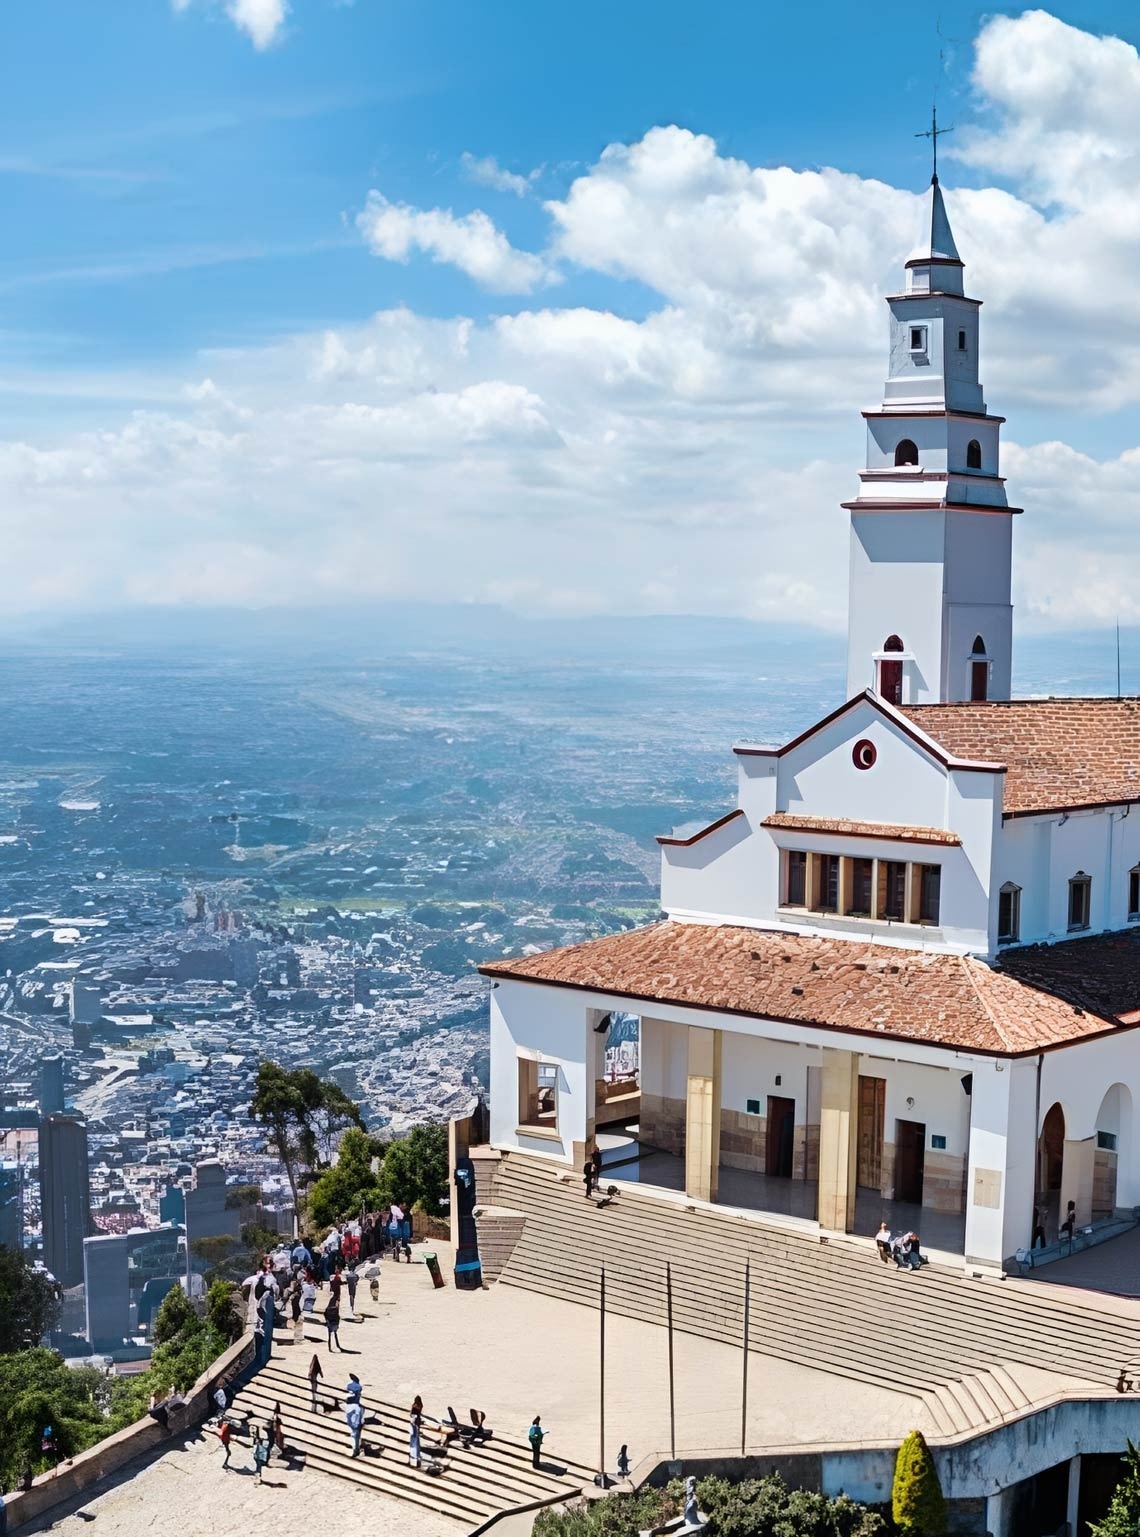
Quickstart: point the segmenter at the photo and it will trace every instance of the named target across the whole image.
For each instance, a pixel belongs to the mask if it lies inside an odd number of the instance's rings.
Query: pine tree
[[[946,1506],[933,1458],[921,1432],[914,1430],[906,1437],[898,1452],[892,1491],[892,1505],[893,1517],[901,1532],[910,1537],[941,1537],[946,1525]]]
[[[1129,1440],[1123,1460],[1124,1469],[1103,1522],[1089,1526],[1094,1537],[1133,1537],[1140,1528],[1140,1452]]]

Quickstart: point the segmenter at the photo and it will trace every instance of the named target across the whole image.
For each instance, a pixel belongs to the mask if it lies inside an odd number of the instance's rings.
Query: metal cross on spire
[[[932,124],[931,129],[917,133],[913,136],[927,138],[932,141],[933,165],[932,185],[937,185],[938,181],[937,170],[937,141],[938,137],[953,131],[955,125],[943,128],[938,127],[937,123],[936,104],[932,109]]]

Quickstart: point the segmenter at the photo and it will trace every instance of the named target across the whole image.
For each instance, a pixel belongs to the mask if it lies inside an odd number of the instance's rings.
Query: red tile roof
[[[484,975],[584,989],[647,1002],[667,1003],[792,1022],[883,1038],[902,1039],[993,1055],[1020,1055],[1125,1028],[1114,1019],[1124,998],[1140,1004],[1140,936],[1106,936],[1009,953],[997,969],[970,957],[820,936],[799,936],[732,926],[664,923],[522,958],[488,962],[480,968]],[[1112,988],[1099,988],[1100,955],[1105,942],[1116,945]]]
[[[998,760],[1006,765],[1003,812],[1014,815],[1140,800],[1140,698],[1059,698],[1053,699],[903,707],[903,714],[955,758]]]
[[[765,827],[808,832],[816,832],[886,840],[930,844],[959,845],[961,840],[958,834],[945,829],[913,825],[870,822],[838,818],[821,817],[777,811],[765,818],[761,824]]]

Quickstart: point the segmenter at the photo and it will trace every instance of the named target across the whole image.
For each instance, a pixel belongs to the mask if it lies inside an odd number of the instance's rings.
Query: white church
[[[580,1167],[596,1139],[626,1154],[612,1174],[835,1233],[873,1233],[880,1221],[917,1228],[927,1246],[960,1254],[969,1269],[996,1270],[1029,1245],[1038,1226],[1053,1244],[1072,1202],[1079,1230],[1140,1207],[1140,1034],[1140,699],[1011,699],[1013,517],[1000,471],[1000,417],[988,413],[979,379],[979,301],[969,298],[938,180],[933,182],[928,243],[906,264],[905,291],[890,297],[889,375],[881,405],[867,412],[867,459],[851,518],[847,703],[783,745],[737,743],[738,797],[716,820],[661,836],[663,920],[647,928],[482,968],[491,986],[491,1141]],[[607,1029],[614,1013],[639,1016],[640,1070],[634,1092],[615,1097],[602,1072]],[[622,1105],[623,1132],[606,1137]]]

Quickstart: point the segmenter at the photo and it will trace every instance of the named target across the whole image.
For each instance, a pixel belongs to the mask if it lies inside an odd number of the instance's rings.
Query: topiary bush
[[[945,1501],[931,1453],[921,1432],[914,1430],[906,1437],[897,1455],[892,1491],[892,1510],[895,1523],[906,1537],[941,1537],[945,1530],[947,1515]]]

